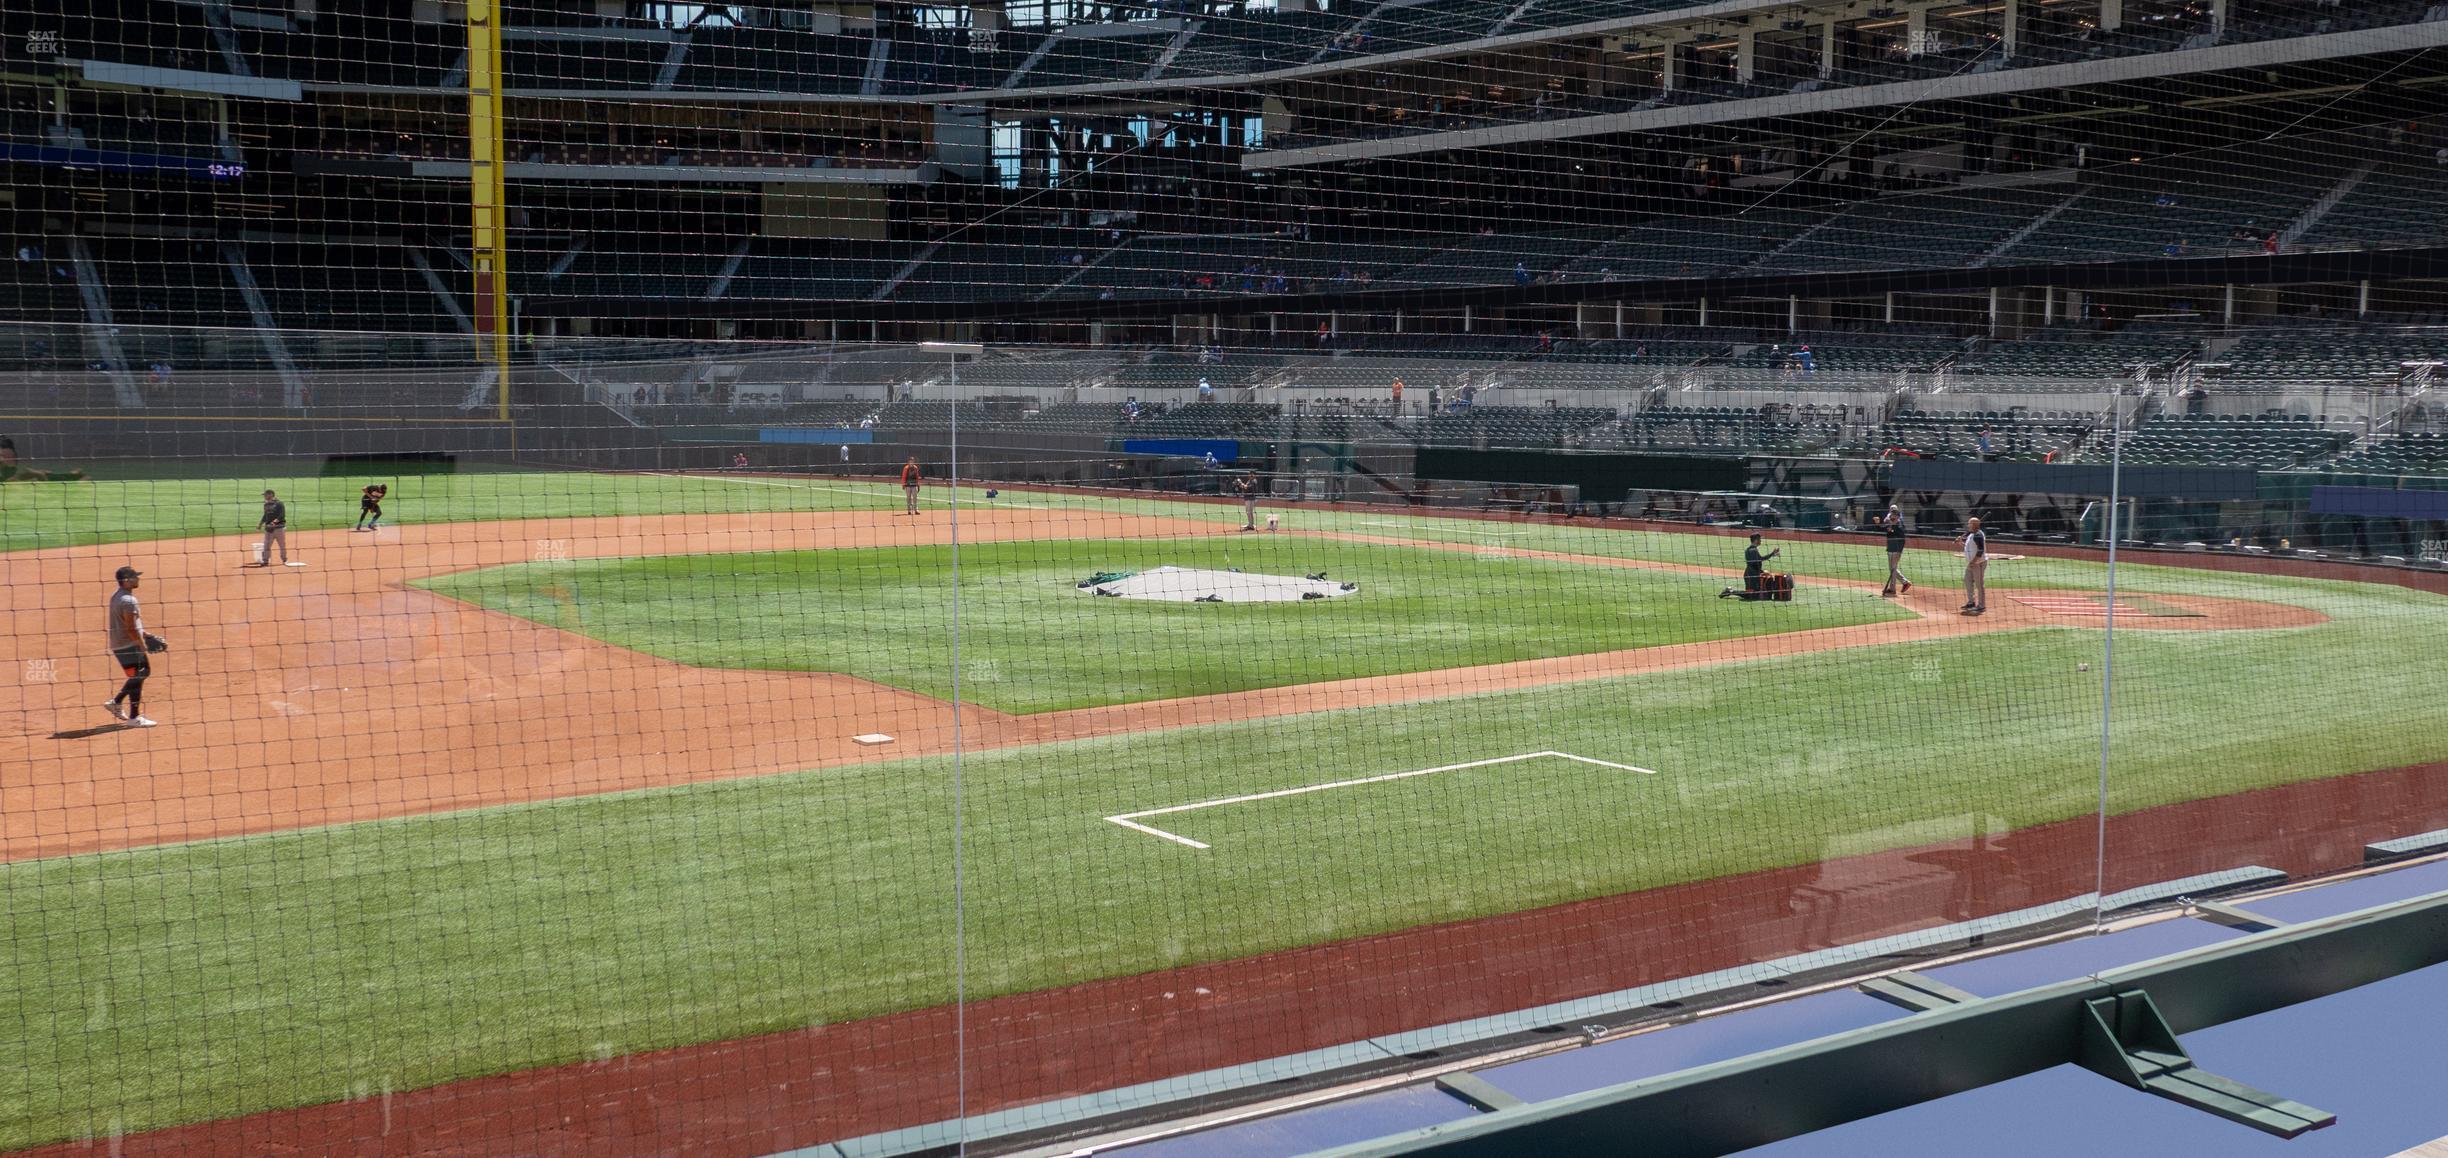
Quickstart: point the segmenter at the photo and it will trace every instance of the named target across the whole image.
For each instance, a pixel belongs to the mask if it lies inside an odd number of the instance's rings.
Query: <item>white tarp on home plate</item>
[[[1079,586],[1080,593],[1157,601],[1244,603],[1295,601],[1346,596],[1358,590],[1356,584],[1320,579],[1204,569],[1164,566],[1103,583]]]

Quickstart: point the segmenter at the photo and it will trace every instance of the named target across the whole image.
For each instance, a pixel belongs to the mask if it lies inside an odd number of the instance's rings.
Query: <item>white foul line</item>
[[[1177,813],[1324,791],[1331,789],[1385,782],[1433,774],[1542,758],[1556,758],[1654,776],[1656,770],[1551,750],[1540,751],[1429,768],[1223,798],[1108,816],[1103,819],[1121,826],[1196,849],[1210,849],[1209,844],[1137,822],[1137,818]]]
[[[1391,520],[1363,520],[1355,525],[1393,527],[1410,530],[1416,533],[1427,533],[1433,530],[1462,535],[1503,538],[1526,537],[1534,532],[1528,529],[1496,530],[1482,530],[1454,527],[1426,527],[1414,522]]]
[[[682,472],[646,472],[667,477],[748,485],[758,485],[844,493],[889,500],[891,496],[885,488],[893,484],[879,483],[869,487],[863,487]],[[991,500],[991,505],[1047,510],[1056,508],[1030,503],[998,500]],[[922,492],[920,502],[952,505],[954,500],[939,498]],[[990,505],[982,496],[975,498],[962,497],[959,502],[973,507]]]

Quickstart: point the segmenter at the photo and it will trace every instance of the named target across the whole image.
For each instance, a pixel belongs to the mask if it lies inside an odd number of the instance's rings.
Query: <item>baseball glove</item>
[[[169,650],[169,644],[164,638],[147,632],[144,637],[144,642],[146,650],[151,653],[162,653]]]

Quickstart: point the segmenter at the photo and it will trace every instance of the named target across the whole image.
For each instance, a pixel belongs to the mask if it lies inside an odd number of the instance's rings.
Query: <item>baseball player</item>
[[[387,483],[364,486],[361,492],[361,509],[358,524],[353,530],[370,532],[379,529],[379,521],[382,516],[382,501],[387,495]]]
[[[125,680],[121,689],[104,705],[114,718],[144,729],[157,725],[142,712],[143,684],[150,674],[149,654],[168,650],[166,641],[145,631],[136,592],[142,573],[131,566],[122,566],[114,573],[118,585],[107,601],[109,650],[124,672]]]
[[[1246,532],[1253,532],[1257,530],[1255,523],[1257,507],[1259,498],[1254,476],[1249,474],[1243,474],[1234,481],[1233,488],[1243,507],[1245,520],[1244,526],[1240,530]]]
[[[912,455],[906,461],[900,472],[901,484],[905,492],[907,514],[914,516],[919,515],[918,498],[922,475],[920,466]]]
[[[1901,560],[1907,548],[1906,530],[1899,506],[1892,504],[1878,523],[1884,532],[1889,571],[1881,596],[1893,597],[1908,593],[1914,584],[1900,571]]]
[[[285,503],[279,500],[274,490],[268,489],[262,492],[263,504],[259,525],[264,537],[258,559],[248,566],[265,567],[270,565],[275,544],[279,549],[281,561],[285,566],[288,562],[285,537],[286,515]]]
[[[1967,529],[1961,540],[1965,566],[1965,602],[1961,612],[1966,615],[1979,615],[1985,613],[1985,575],[1989,560],[1986,544],[1986,536],[1979,518],[1975,517],[1968,520]]]

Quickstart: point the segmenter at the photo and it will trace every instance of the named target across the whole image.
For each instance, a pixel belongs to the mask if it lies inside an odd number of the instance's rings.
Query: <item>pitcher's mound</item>
[[[1077,585],[1083,594],[1159,601],[1237,603],[1282,602],[1336,598],[1356,593],[1357,585],[1323,579],[1165,566],[1136,573],[1101,573]]]

